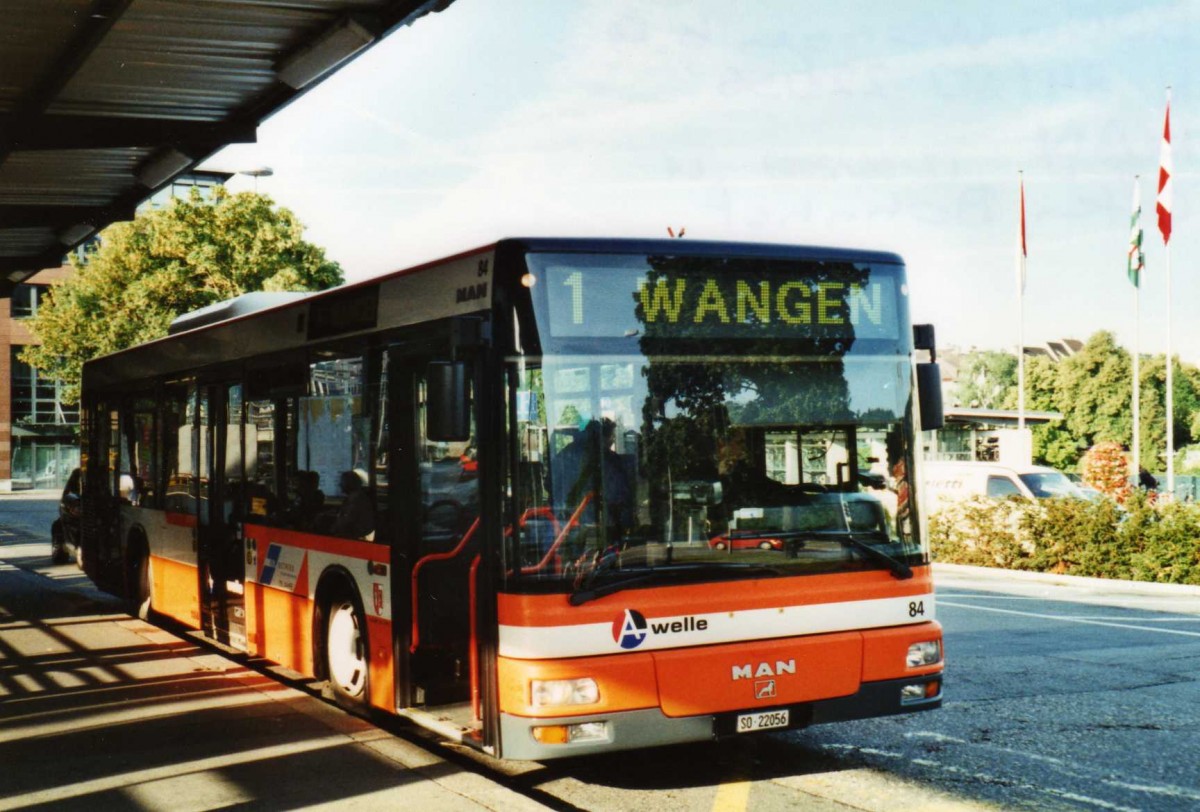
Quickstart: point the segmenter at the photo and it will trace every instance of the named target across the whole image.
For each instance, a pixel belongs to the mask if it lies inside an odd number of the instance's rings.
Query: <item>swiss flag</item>
[[[1156,208],[1159,229],[1165,246],[1169,243],[1171,232],[1172,187],[1171,178],[1172,171],[1170,133],[1170,102],[1168,101],[1166,112],[1161,150],[1160,170]]]

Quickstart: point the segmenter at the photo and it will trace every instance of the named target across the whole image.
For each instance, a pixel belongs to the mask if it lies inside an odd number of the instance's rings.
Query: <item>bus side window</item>
[[[243,441],[243,454],[248,492],[248,501],[246,507],[247,521],[258,524],[273,523],[278,517],[279,507],[282,502],[278,494],[278,466],[285,461],[277,452],[277,415],[286,411],[286,401],[277,402],[269,398],[247,401]]]
[[[158,508],[156,481],[157,471],[155,466],[154,401],[147,398],[139,398],[133,401],[133,410],[125,424],[127,435],[125,448],[130,452],[128,459],[123,460],[122,470],[131,476],[131,501],[143,507]]]
[[[166,485],[161,506],[167,512],[196,515],[195,496],[192,491],[194,472],[195,450],[193,440],[194,432],[191,419],[194,414],[194,387],[184,384],[167,387],[162,412],[163,430],[162,434],[163,470],[166,476]]]
[[[375,531],[375,497],[372,487],[370,400],[365,388],[365,359],[359,355],[316,361],[309,366],[308,396],[300,399],[297,421],[295,484],[298,494],[305,471],[313,471],[318,478],[316,484],[322,495],[323,507],[311,531],[353,539],[373,540]]]
[[[368,391],[374,391],[373,401],[376,405],[375,421],[372,425],[374,443],[373,466],[376,517],[380,528],[391,527],[389,495],[389,447],[390,435],[388,421],[388,379],[387,352],[380,352],[377,358],[378,381]],[[389,540],[377,534],[375,540],[385,542]]]

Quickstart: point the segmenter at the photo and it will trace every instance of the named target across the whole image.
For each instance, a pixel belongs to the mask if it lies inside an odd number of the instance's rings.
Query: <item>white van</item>
[[[923,469],[924,501],[932,508],[938,501],[977,496],[1000,497],[1017,496],[1032,500],[1040,498],[1061,497],[1087,498],[1063,473],[1052,468],[1041,466],[1011,466],[982,462],[939,462],[924,462]]]

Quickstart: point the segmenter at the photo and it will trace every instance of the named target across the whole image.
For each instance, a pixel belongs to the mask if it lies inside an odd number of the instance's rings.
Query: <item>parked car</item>
[[[72,471],[62,492],[58,506],[59,518],[54,521],[51,530],[51,544],[52,560],[56,563],[65,563],[73,558],[80,562],[80,510],[81,470],[77,468]]]
[[[785,549],[784,541],[767,535],[762,536],[748,535],[741,536],[733,535],[732,540],[729,533],[712,538],[708,543],[711,548],[717,550],[724,550],[730,547],[734,550],[756,549],[781,551]]]
[[[1063,473],[1051,468],[1040,466],[1007,466],[993,463],[975,462],[926,462],[923,467],[924,476],[923,481],[926,498],[937,500],[950,500],[972,496],[985,496],[999,498],[1014,496],[1030,500],[1053,497],[1087,499],[1093,498],[1084,492]]]

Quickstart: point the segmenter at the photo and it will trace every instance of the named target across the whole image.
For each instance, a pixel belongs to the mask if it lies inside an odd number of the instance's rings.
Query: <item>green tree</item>
[[[1164,354],[1142,359],[1140,371],[1140,430],[1141,444],[1140,449],[1141,465],[1151,471],[1160,473],[1165,470],[1166,436],[1166,367]],[[1200,370],[1189,364],[1182,364],[1176,357],[1173,372],[1174,406],[1173,418],[1174,428],[1174,447],[1178,450],[1200,438]]]
[[[1056,401],[1058,410],[1064,414],[1067,428],[1081,446],[1088,447],[1107,441],[1128,444],[1131,437],[1131,360],[1129,354],[1116,344],[1114,335],[1107,331],[1099,331],[1089,338],[1081,352],[1060,362]]]
[[[251,291],[321,290],[339,284],[343,277],[338,264],[325,258],[323,249],[302,239],[303,227],[290,210],[276,207],[270,197],[249,192],[230,194],[218,187],[207,202],[194,191],[188,200],[175,200],[167,208],[140,213],[133,221],[114,224],[102,231],[99,247],[81,260],[71,259],[77,273],[52,291],[28,326],[42,344],[27,347],[21,358],[46,374],[65,382],[64,400],[77,402],[82,366],[87,360],[163,336],[175,316]]]
[[[1077,466],[1083,448],[1067,426],[1065,417],[1032,427],[1033,453],[1035,462],[1063,470],[1071,470]],[[1060,365],[1045,356],[1033,356],[1026,359],[1025,387],[1027,408],[1036,411],[1058,411],[1058,396]],[[1015,408],[1015,389],[1010,400],[1005,402],[1006,408]]]
[[[967,408],[1004,408],[1010,394],[1015,406],[1018,367],[1016,355],[1000,351],[987,350],[970,352],[965,357],[965,361],[959,372],[956,393],[957,402]]]

